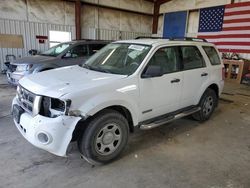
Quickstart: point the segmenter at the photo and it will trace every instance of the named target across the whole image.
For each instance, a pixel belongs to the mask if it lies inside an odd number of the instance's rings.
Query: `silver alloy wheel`
[[[214,102],[214,101],[212,96],[208,96],[205,100],[203,107],[203,112],[207,117],[211,112],[213,108]]]
[[[117,124],[113,123],[108,123],[110,124],[105,125],[98,133],[95,140],[95,151],[101,155],[108,155],[114,152],[119,146],[121,142],[122,137],[122,133],[120,128]]]

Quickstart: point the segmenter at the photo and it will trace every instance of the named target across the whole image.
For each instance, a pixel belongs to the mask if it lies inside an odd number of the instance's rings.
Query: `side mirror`
[[[163,75],[162,70],[160,66],[159,66],[152,65],[148,66],[145,72],[146,73],[143,73],[141,77],[144,78],[159,77],[161,77]]]
[[[71,58],[72,56],[73,55],[69,52],[68,52],[62,57],[65,58]]]

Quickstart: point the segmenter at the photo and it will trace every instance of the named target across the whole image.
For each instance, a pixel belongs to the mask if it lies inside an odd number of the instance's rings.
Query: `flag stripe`
[[[203,35],[218,35],[222,34],[223,35],[238,34],[250,34],[250,32],[247,30],[240,30],[238,31],[227,31],[213,32],[201,32],[198,34]]]
[[[232,39],[241,38],[250,38],[250,34],[232,34],[230,35],[198,35],[202,38],[206,38],[208,39],[217,38],[234,38]]]
[[[218,45],[223,45],[223,46],[227,45],[232,46],[250,46],[250,42],[213,42],[214,44],[220,46]]]
[[[242,11],[238,11],[230,12],[225,12],[224,15],[225,16],[240,15],[247,14],[250,14],[250,10],[246,10]]]
[[[224,17],[224,21],[227,20],[239,19],[250,18],[250,14],[245,14],[243,15],[238,15],[226,16]]]
[[[232,38],[207,38],[208,41],[213,43],[218,42],[228,42],[226,41],[231,42],[250,42],[250,38],[240,38],[236,39]]]
[[[250,9],[250,6],[244,6],[240,7],[236,7],[227,9],[229,8],[227,8],[225,9],[225,13],[235,12],[238,11],[245,11]]]
[[[226,52],[239,53],[250,53],[250,50],[247,50],[243,49],[245,50],[241,49],[230,49],[230,50],[226,48],[227,49],[217,49],[221,52]]]
[[[248,26],[250,26],[250,22],[243,22],[239,23],[233,23],[223,24],[223,28],[234,27]]]
[[[234,23],[248,22],[250,22],[250,18],[240,18],[242,19],[237,19],[225,20],[225,18],[223,23],[225,24]]]
[[[239,27],[231,27],[223,28],[223,31],[228,31],[241,30],[250,30],[250,26],[243,26]]]
[[[224,7],[227,9],[231,9],[232,8],[246,6],[250,6],[250,2],[239,2],[241,3],[228,4]]]
[[[227,50],[233,49],[248,50],[250,50],[249,46],[244,46],[230,45],[217,45],[216,44],[217,48],[222,49],[229,49]]]

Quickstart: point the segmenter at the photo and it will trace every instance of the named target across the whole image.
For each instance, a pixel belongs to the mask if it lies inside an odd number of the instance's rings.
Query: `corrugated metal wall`
[[[82,28],[82,38],[87,39],[91,39],[108,40],[122,40],[133,39],[139,36],[150,36],[153,34],[149,33],[133,32],[127,31],[111,30],[105,29],[87,28]]]
[[[0,48],[0,64],[1,64],[0,68],[3,69],[3,62],[5,62],[5,56],[9,54],[10,55],[14,55],[18,58],[28,56],[28,51],[31,49],[35,49],[39,51],[43,51],[49,48],[49,42],[47,41],[43,44],[39,44],[37,38],[36,40],[36,35],[48,36],[50,30],[63,31],[72,32],[72,39],[75,39],[75,27],[67,25],[61,25],[46,23],[29,22],[25,21],[14,20],[0,19],[0,34],[6,34],[23,35],[23,39],[24,47],[23,49],[9,48]],[[82,28],[82,38],[89,39],[113,40],[119,40],[132,39],[138,36],[151,36],[151,33],[144,33],[124,31],[112,30],[103,29],[89,28]]]
[[[10,34],[23,35],[23,39],[24,47],[23,49],[9,48],[0,48],[0,59],[1,69],[3,69],[3,62],[5,62],[5,56],[9,54],[14,55],[18,58],[19,57],[27,56],[28,54],[28,50],[33,49],[35,49],[39,51],[43,51],[49,48],[49,42],[47,41],[43,44],[39,44],[37,38],[36,40],[36,35],[48,36],[50,30],[63,31],[71,32],[72,34],[72,39],[76,38],[75,37],[75,27],[73,26],[65,25],[61,25],[46,23],[40,23],[23,21],[15,20],[0,19],[0,33],[3,34]]]

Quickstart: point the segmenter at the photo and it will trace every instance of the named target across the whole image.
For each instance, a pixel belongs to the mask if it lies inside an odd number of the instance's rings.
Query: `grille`
[[[33,114],[34,103],[35,101],[36,95],[32,93],[24,88],[20,86],[19,86],[17,90],[17,94],[19,102],[23,109],[27,112],[31,114]]]

